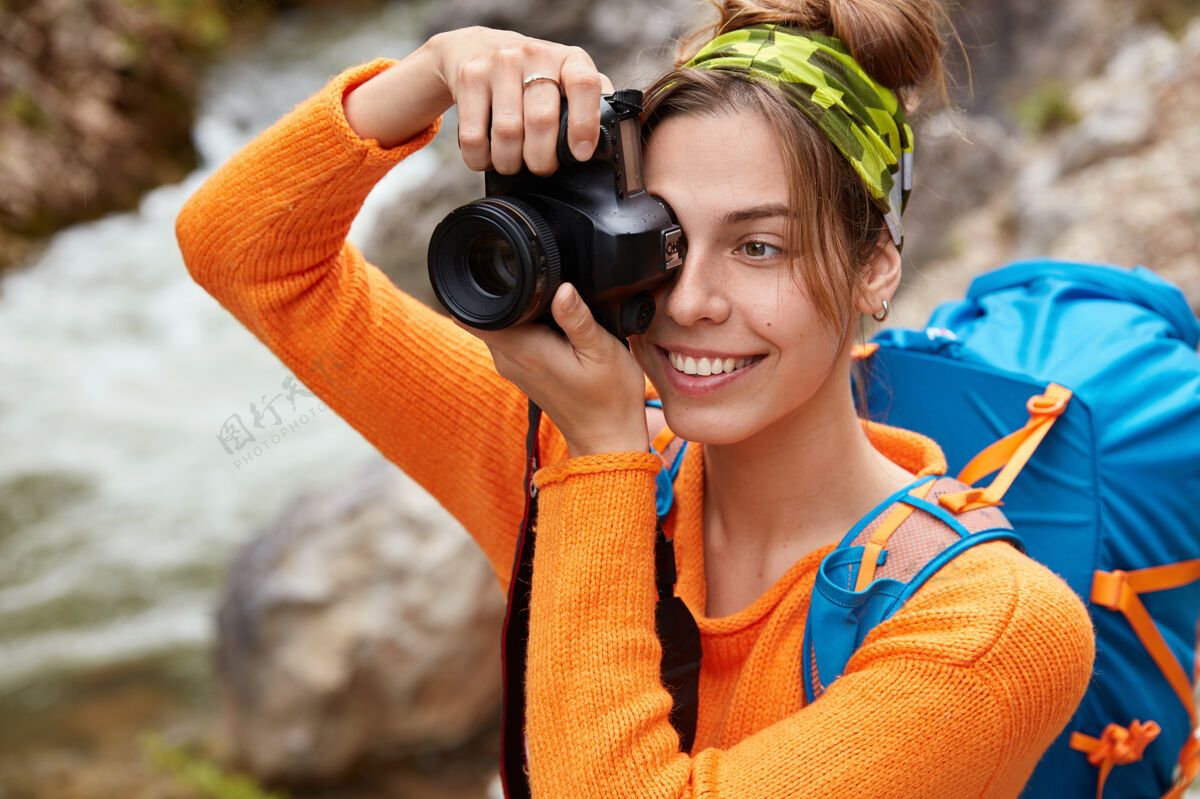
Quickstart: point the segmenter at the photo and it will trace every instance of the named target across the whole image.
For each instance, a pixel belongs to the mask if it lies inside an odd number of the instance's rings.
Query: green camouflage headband
[[[745,72],[752,78],[765,78],[777,83],[789,99],[817,124],[858,173],[883,213],[897,248],[903,244],[900,216],[912,186],[912,133],[896,94],[872,79],[838,39],[807,31],[767,24],[726,32],[706,44],[684,67]]]

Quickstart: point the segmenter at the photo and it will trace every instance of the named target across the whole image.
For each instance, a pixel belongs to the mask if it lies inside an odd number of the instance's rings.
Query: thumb
[[[551,310],[553,317],[566,336],[573,348],[582,356],[598,356],[602,353],[607,333],[594,319],[591,312],[573,285],[565,283],[557,290],[551,305]]]

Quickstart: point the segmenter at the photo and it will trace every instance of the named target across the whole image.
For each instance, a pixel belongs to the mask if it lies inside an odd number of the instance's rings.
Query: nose
[[[678,275],[664,290],[668,293],[658,303],[675,323],[681,326],[688,326],[705,322],[717,324],[726,320],[729,314],[728,281],[722,279],[719,260],[698,247],[689,247]]]

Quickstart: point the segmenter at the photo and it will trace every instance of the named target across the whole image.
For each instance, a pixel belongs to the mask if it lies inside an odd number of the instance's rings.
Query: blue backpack
[[[1179,797],[1200,770],[1193,694],[1200,594],[1200,325],[1179,290],[1148,270],[1039,260],[1016,263],[975,279],[965,299],[938,307],[924,331],[886,330],[859,353],[868,372],[865,389],[870,418],[925,434],[941,444],[951,469],[968,486],[999,469],[987,487],[946,492],[936,500],[898,499],[940,515],[958,539],[903,581],[873,575],[887,559],[886,532],[867,543],[852,530],[819,571],[812,598],[803,668],[810,702],[838,675],[870,629],[894,613],[942,562],[978,540],[1012,535],[996,526],[963,530],[958,520],[1001,503],[1026,553],[1059,574],[1088,606],[1097,636],[1093,679],[1072,720],[1040,761],[1021,797],[1051,799],[1091,795],[1128,798]],[[846,571],[858,591],[846,591]],[[828,576],[836,568],[840,587]]]

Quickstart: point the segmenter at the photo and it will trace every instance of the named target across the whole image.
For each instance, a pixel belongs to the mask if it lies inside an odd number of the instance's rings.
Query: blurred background
[[[20,797],[484,797],[495,790],[499,626],[504,601],[483,559],[453,522],[298,382],[187,275],[174,240],[173,221],[182,203],[210,173],[269,124],[349,66],[383,55],[400,58],[437,30],[481,23],[584,46],[618,86],[643,86],[669,59],[669,41],[711,15],[701,0],[403,0],[348,3],[244,0],[7,0],[0,13],[0,799]],[[1200,305],[1200,4],[1196,0],[965,0],[947,10],[962,40],[948,46],[952,107],[925,106],[917,121],[916,186],[906,218],[906,279],[889,323],[917,327],[936,303],[960,295],[972,276],[1015,258],[1037,255],[1146,265],[1179,284],[1195,309]],[[452,115],[444,135],[381,182],[356,222],[351,239],[401,287],[431,302],[423,266],[428,231],[449,209],[482,193],[482,180],[457,159]],[[229,438],[234,423],[254,440]]]

